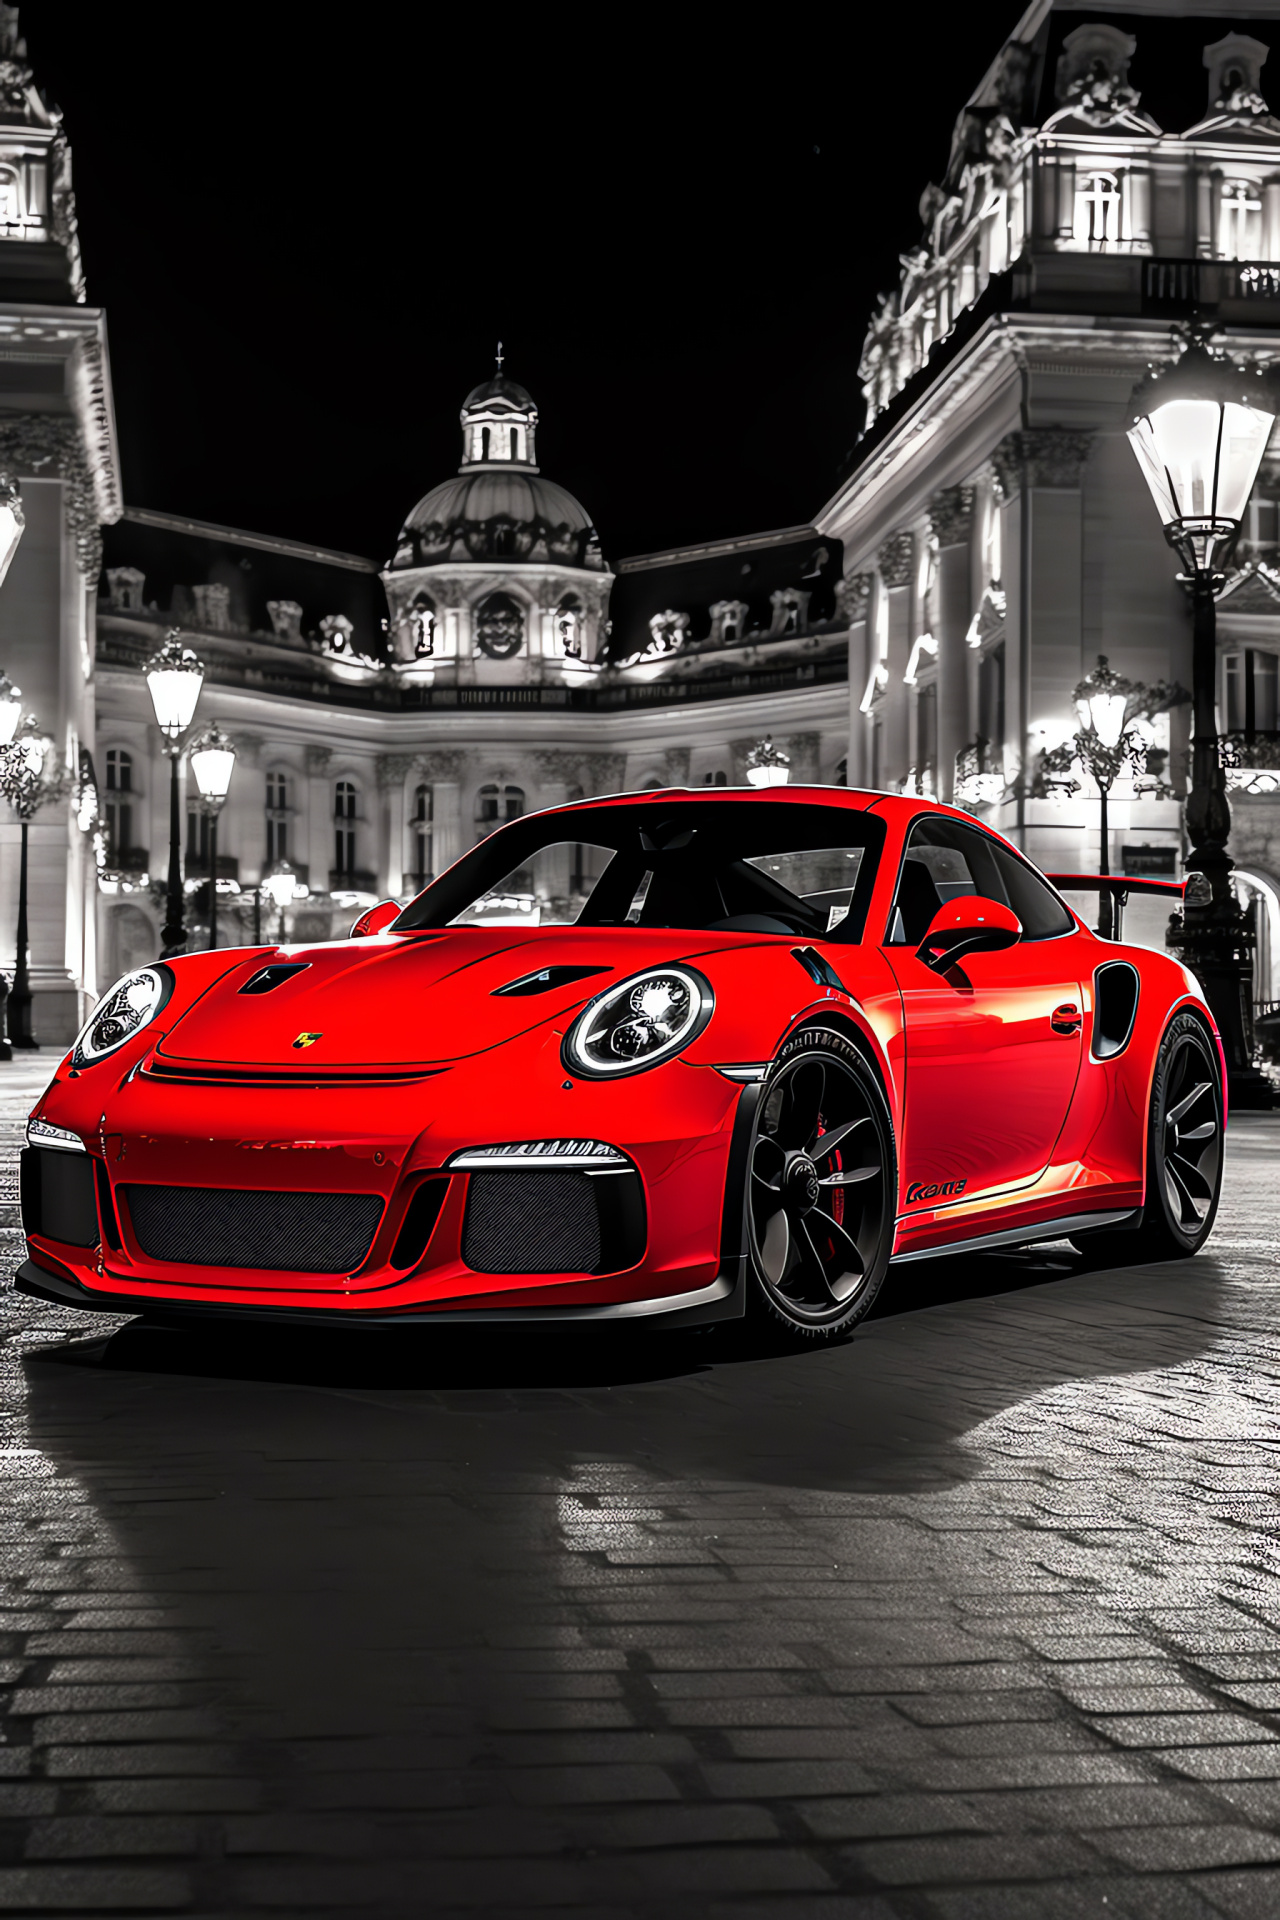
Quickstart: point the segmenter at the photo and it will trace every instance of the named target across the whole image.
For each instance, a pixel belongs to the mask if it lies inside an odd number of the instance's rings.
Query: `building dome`
[[[407,515],[389,568],[393,572],[473,560],[556,564],[605,571],[598,537],[585,509],[570,493],[541,476],[535,462],[536,405],[526,390],[500,372],[469,394],[459,414],[463,435],[462,461],[457,477],[432,489]]]

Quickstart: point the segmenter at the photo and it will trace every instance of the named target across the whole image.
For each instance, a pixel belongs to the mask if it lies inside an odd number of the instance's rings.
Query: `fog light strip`
[[[502,1144],[464,1150],[454,1155],[447,1164],[450,1170],[488,1170],[501,1167],[553,1166],[557,1168],[585,1168],[599,1171],[624,1169],[628,1164],[625,1155],[607,1144],[592,1140],[565,1139]]]

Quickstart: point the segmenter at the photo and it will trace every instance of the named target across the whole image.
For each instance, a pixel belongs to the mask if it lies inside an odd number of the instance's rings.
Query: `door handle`
[[[1082,1015],[1076,1003],[1062,1003],[1054,1009],[1049,1017],[1051,1026],[1055,1032],[1065,1036],[1070,1036],[1078,1032],[1082,1024]]]

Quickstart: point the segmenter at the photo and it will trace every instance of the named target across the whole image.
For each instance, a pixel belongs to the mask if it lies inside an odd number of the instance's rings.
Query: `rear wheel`
[[[1209,1236],[1218,1207],[1223,1169],[1223,1102],[1220,1066],[1214,1041],[1197,1015],[1182,1012],[1171,1022],[1161,1042],[1154,1073],[1148,1121],[1146,1198],[1138,1231],[1108,1232],[1078,1236],[1081,1250],[1124,1264],[1187,1257],[1197,1252]]]
[[[803,1339],[821,1339],[846,1330],[866,1314],[883,1282],[893,1244],[897,1181],[891,1119],[880,1086],[862,1054],[842,1034],[809,1028],[785,1044],[762,1089],[750,1147],[746,1226],[757,1307],[773,1325]]]

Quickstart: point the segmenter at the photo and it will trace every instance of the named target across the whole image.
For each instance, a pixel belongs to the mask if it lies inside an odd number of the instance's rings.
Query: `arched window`
[[[509,659],[521,650],[524,634],[524,614],[519,604],[504,592],[493,592],[481,603],[476,612],[476,643],[482,653],[493,659]],[[495,535],[495,551],[497,546],[496,534],[505,530],[497,529]]]
[[[510,429],[509,436],[509,456],[513,461],[518,459],[518,429],[514,426]]]
[[[481,786],[476,794],[475,823],[478,832],[478,838],[482,838],[498,826],[523,815],[525,808],[525,791],[514,784],[489,783]]]
[[[1093,249],[1101,249],[1121,238],[1121,192],[1116,173],[1098,171],[1080,176],[1076,184],[1074,235],[1077,243]]]
[[[567,594],[561,601],[556,614],[556,636],[562,652],[567,658],[580,658],[582,654],[583,624],[583,611],[580,599],[574,594]]]
[[[1262,252],[1261,232],[1262,194],[1254,182],[1237,179],[1224,182],[1221,192],[1218,254],[1222,258],[1232,260],[1258,259]]]
[[[18,228],[22,225],[21,213],[20,182],[13,167],[0,167],[0,228]]]
[[[481,440],[481,458],[488,461],[490,454],[490,447],[491,435],[490,428],[486,426],[482,429]]]
[[[419,784],[415,789],[410,823],[410,860],[411,876],[415,892],[420,891],[433,876],[432,849],[433,794],[429,784]]]
[[[128,855],[133,843],[133,761],[130,752],[121,748],[108,748],[106,754],[106,828],[108,845],[107,864],[115,869],[129,864]]]
[[[434,655],[437,620],[434,604],[426,594],[419,593],[414,598],[410,620],[410,633],[412,644],[412,658],[428,658]]]
[[[357,788],[351,780],[340,780],[335,784],[334,807],[335,835],[335,870],[338,884],[352,885],[356,867],[356,844]]]
[[[289,812],[287,775],[281,771],[270,771],[266,777],[266,860],[268,866],[289,858]]]

